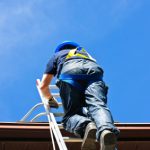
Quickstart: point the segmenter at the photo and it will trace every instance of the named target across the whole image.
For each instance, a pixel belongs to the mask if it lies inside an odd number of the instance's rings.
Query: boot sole
[[[84,138],[85,140],[83,142],[81,150],[96,150],[96,130],[97,132],[96,128],[94,128],[90,130],[87,135],[86,134]]]
[[[115,150],[116,143],[117,141],[116,137],[114,133],[110,132],[111,133],[106,133],[108,134],[104,135],[103,140],[101,143],[101,150]]]

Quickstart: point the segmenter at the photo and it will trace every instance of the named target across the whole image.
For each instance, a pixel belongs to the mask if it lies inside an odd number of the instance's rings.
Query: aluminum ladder
[[[31,115],[34,110],[40,106],[44,106],[45,112],[40,113],[38,114],[30,120],[32,122],[36,120],[38,118],[42,116],[46,115],[49,123],[49,127],[50,133],[52,139],[53,149],[54,150],[56,149],[55,146],[54,138],[55,137],[57,143],[60,150],[67,150],[67,148],[61,133],[57,123],[55,119],[55,117],[59,117],[63,115],[63,113],[54,113],[50,112],[50,107],[48,107],[45,103],[46,99],[43,96],[38,86],[37,85],[37,89],[39,93],[40,97],[42,101],[42,102],[37,104],[30,109],[24,117],[19,121],[24,122],[25,122],[30,115]],[[51,85],[49,86],[50,90],[55,89],[55,90],[59,89],[55,86],[57,85]],[[59,93],[52,93],[52,97],[53,95],[56,98],[60,98]],[[37,81],[40,85],[40,80],[38,79],[37,80]],[[63,105],[61,104],[63,103],[59,103],[59,106]],[[54,137],[53,136],[54,134]]]

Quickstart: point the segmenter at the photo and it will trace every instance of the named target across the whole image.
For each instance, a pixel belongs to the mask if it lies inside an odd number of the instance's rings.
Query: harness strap
[[[88,54],[86,50],[82,47],[77,47],[76,49],[70,50],[67,56],[66,55],[66,59],[68,59],[72,57],[80,57],[85,59],[89,59],[93,61],[97,61],[95,59],[90,56],[90,54]],[[81,52],[81,53],[80,54],[80,52]]]

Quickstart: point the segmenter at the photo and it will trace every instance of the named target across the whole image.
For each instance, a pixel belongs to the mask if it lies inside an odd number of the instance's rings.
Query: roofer
[[[119,130],[114,126],[114,122],[110,111],[107,106],[107,94],[108,88],[103,80],[103,69],[97,64],[95,59],[92,58],[86,50],[77,43],[70,41],[65,41],[57,46],[55,53],[50,59],[48,63],[45,71],[43,75],[41,83],[40,88],[44,96],[49,102],[50,105],[53,105],[53,107],[58,107],[57,101],[51,94],[49,90],[49,85],[51,82],[53,77],[56,76],[57,79],[56,84],[60,90],[60,97],[61,97],[64,110],[63,125],[66,130],[84,139],[81,148],[83,150],[95,150],[96,148],[95,140],[99,141],[100,143],[101,150],[115,150],[117,139],[117,135],[119,134]]]

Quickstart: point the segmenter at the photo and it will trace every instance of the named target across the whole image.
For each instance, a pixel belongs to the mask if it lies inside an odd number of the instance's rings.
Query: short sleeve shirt
[[[46,69],[44,73],[47,74],[52,74],[58,78],[60,73],[63,66],[64,61],[65,63],[66,57],[68,54],[70,50],[71,49],[65,49],[67,50],[62,50],[54,54],[50,59],[47,65]],[[79,56],[74,56],[68,59],[67,60],[81,58],[79,59],[83,58]],[[77,53],[79,53],[83,55],[87,56],[87,52],[86,51],[84,52],[77,51]],[[90,58],[89,60],[91,60]]]
[[[44,73],[47,74],[53,74],[53,75],[58,77],[61,71],[62,67],[67,55],[70,50],[71,49],[66,49],[68,50],[63,50],[54,54],[50,59],[48,62],[46,69]]]

